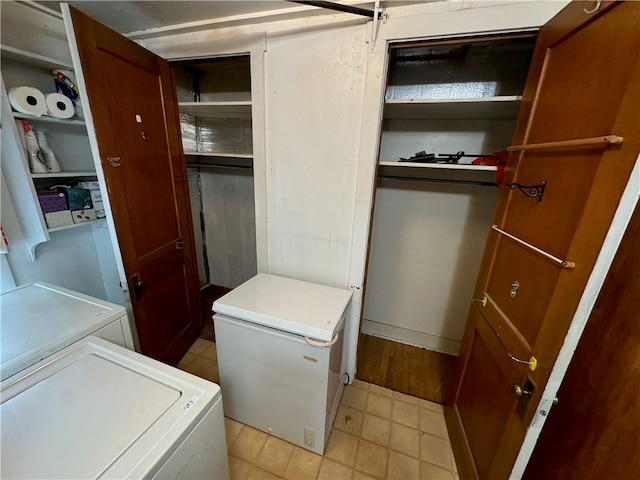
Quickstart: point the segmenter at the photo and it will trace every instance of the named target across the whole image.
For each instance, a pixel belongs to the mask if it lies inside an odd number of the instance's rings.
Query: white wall
[[[166,58],[192,58],[213,55],[221,51],[249,52],[256,38],[264,38],[264,72],[254,72],[265,76],[256,80],[264,92],[265,154],[264,164],[255,163],[254,174],[264,176],[264,186],[256,182],[258,270],[351,289],[354,294],[350,320],[347,326],[348,372],[354,377],[372,199],[374,188],[387,41],[533,28],[543,24],[565,5],[565,1],[496,2],[492,1],[442,1],[412,7],[391,8],[388,22],[381,24],[374,51],[369,50],[370,26],[356,16],[344,14],[259,24],[196,32],[191,27],[140,41],[144,46]]]
[[[359,147],[360,125],[366,56],[366,29],[364,24],[327,30],[288,34],[268,39],[268,51],[266,59],[267,161],[267,198],[269,225],[269,250],[268,263],[270,272],[344,288],[348,286],[348,273],[354,205],[353,191]]]

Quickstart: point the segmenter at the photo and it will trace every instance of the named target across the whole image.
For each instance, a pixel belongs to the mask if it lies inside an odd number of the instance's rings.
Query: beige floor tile
[[[202,374],[202,377],[208,380],[217,384],[221,383],[220,382],[219,371],[217,363],[214,363],[213,365]]]
[[[268,471],[278,476],[282,476],[286,469],[294,449],[294,445],[273,436],[269,436],[256,461],[256,466]]]
[[[401,401],[393,399],[392,416],[392,421],[414,428],[419,428],[419,411],[418,407]]]
[[[367,412],[380,417],[388,419],[391,417],[392,402],[391,398],[370,391],[367,399],[366,410]]]
[[[369,391],[385,397],[391,398],[393,395],[393,391],[387,388],[379,386],[374,384],[370,384]]]
[[[201,356],[197,356],[194,360],[189,363],[185,368],[185,370],[195,375],[199,376],[203,376],[206,371],[212,366],[212,361]]]
[[[230,474],[230,480],[244,480],[248,478],[250,471],[252,467],[252,464],[246,461],[233,456],[229,454],[228,458]]]
[[[389,454],[389,464],[386,478],[389,480],[401,480],[418,479],[420,468],[419,460],[402,454],[398,452],[390,451]]]
[[[360,410],[365,410],[368,391],[348,385],[345,388],[342,395],[341,404],[345,406]]]
[[[442,413],[443,411],[443,406],[440,404],[426,400],[420,398],[419,402],[419,406],[420,408],[424,408],[437,412]]]
[[[353,469],[325,457],[322,461],[320,469],[318,476],[318,480],[348,480],[352,479],[353,475]]]
[[[353,473],[353,480],[377,480],[376,478],[366,474],[357,470],[356,469]],[[407,479],[405,480],[409,480],[411,479]]]
[[[387,466],[388,449],[364,439],[360,439],[356,461],[356,469],[376,478],[384,478],[386,474]]]
[[[283,477],[288,480],[313,480],[317,477],[320,467],[322,461],[322,457],[302,448],[294,447],[290,461]]]
[[[446,423],[443,414],[430,410],[421,408],[419,413],[420,417],[420,429],[423,431],[442,438],[449,439]]]
[[[177,363],[177,368],[184,370],[191,362],[197,358],[197,355],[194,354],[188,351],[182,358],[178,364]]]
[[[416,429],[411,428],[397,423],[391,423],[390,442],[390,448],[394,450],[415,458],[420,458],[420,432]]]
[[[423,461],[420,461],[420,480],[456,480],[457,476],[455,473]]]
[[[420,459],[449,470],[453,470],[453,462],[451,448],[449,441],[426,433],[422,433],[420,441],[421,450]]]
[[[204,350],[214,342],[199,338],[195,340],[195,341],[189,349],[189,351],[197,355],[201,355]]]
[[[335,429],[330,435],[324,455],[325,457],[346,465],[353,467],[355,461],[358,444],[358,437],[346,433]]]
[[[217,361],[217,353],[216,344],[213,342],[209,342],[209,345],[206,346],[204,350],[200,353],[200,355],[206,358]]]
[[[232,419],[226,417],[224,418],[225,428],[226,441],[228,449],[233,442],[236,438],[239,433],[242,429],[244,425]]]
[[[248,426],[244,426],[228,449],[231,454],[249,462],[254,463],[267,439],[268,435],[265,433]]]
[[[336,417],[334,421],[334,428],[359,437],[361,435],[364,412],[342,405],[340,405],[336,414]]]
[[[393,398],[394,400],[398,400],[408,404],[418,406],[419,404],[420,399],[416,397],[405,394],[400,392],[394,391],[393,394]]]
[[[365,414],[362,429],[361,437],[386,447],[389,445],[390,429],[391,421],[369,414]]]
[[[280,478],[272,473],[262,469],[254,465],[248,475],[247,480],[276,480]]]
[[[353,386],[353,387],[365,390],[369,390],[371,384],[364,382],[360,380],[357,379],[353,381],[354,382],[350,385]]]

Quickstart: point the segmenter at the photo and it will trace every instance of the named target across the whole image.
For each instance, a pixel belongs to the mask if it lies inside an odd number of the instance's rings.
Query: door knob
[[[132,282],[134,290],[136,297],[136,299],[140,299],[142,296],[143,289],[145,285],[144,281],[139,278],[137,274],[132,277]]]
[[[522,386],[515,384],[517,385],[513,385],[513,392],[516,398],[520,398],[532,396],[532,392],[526,389],[521,387]]]

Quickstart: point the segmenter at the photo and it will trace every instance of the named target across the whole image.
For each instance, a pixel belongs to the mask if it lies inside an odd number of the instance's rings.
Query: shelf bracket
[[[524,185],[517,183],[506,183],[504,184],[512,190],[516,188],[522,193],[526,196],[530,198],[538,198],[538,202],[541,202],[547,183],[545,179],[541,184],[531,185]]]
[[[386,23],[388,17],[387,13],[385,9],[380,9],[380,0],[375,0],[374,10],[373,23],[371,32],[370,47],[370,51],[373,53],[375,49],[376,42],[380,27],[380,20],[382,23]]]

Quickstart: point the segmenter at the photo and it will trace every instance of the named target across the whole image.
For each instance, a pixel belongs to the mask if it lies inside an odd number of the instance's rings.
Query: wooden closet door
[[[201,332],[199,292],[185,161],[183,156],[174,86],[168,62],[95,21],[72,7],[68,7],[67,20],[71,20],[81,66],[82,80],[86,89],[89,104],[119,245],[122,256],[142,354],[176,365]]]
[[[640,144],[637,126],[640,122],[639,98],[640,4],[633,2],[605,4],[593,15],[583,11],[592,4],[576,2],[569,5],[541,31],[527,90],[535,91],[526,128],[518,140],[527,145],[585,139],[613,134],[625,138],[620,145],[584,145],[576,147],[518,151],[511,154],[494,219],[497,228],[538,249],[533,249],[497,231],[490,234],[458,362],[456,384],[446,413],[462,478],[507,478],[510,472],[562,344],[638,154]],[[519,190],[507,188],[514,183],[528,186],[546,184],[542,199],[528,197]],[[539,252],[570,262],[565,267]]]

